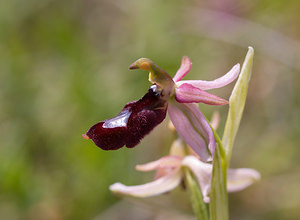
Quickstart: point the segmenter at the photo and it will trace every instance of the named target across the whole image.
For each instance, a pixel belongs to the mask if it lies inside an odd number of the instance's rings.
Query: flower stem
[[[213,170],[211,183],[210,204],[210,219],[213,220],[218,220],[220,219],[224,220],[228,220],[229,218],[228,204],[227,183],[227,167],[224,159],[225,155],[223,146],[221,141],[219,137],[212,127],[215,136],[216,146],[213,163]]]
[[[198,220],[209,220],[209,216],[208,209],[207,205],[204,203],[202,193],[198,182],[194,176],[189,169],[185,168],[184,169],[185,183],[187,184],[188,188],[190,191],[191,197],[191,201],[194,212]]]

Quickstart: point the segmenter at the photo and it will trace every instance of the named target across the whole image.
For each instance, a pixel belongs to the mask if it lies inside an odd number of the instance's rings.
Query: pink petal
[[[192,63],[188,57],[187,56],[183,56],[182,60],[181,61],[181,65],[177,72],[176,73],[173,79],[174,82],[180,81],[191,69],[192,65]]]
[[[214,111],[214,112],[211,119],[210,123],[212,128],[215,130],[217,130],[218,126],[219,128],[220,120],[220,113],[218,111]]]
[[[176,83],[177,86],[179,86],[185,83],[187,83],[193,85],[193,86],[203,90],[206,90],[218,88],[222,87],[230,83],[236,79],[239,74],[240,70],[240,64],[236,64],[230,71],[221,77],[212,81],[198,80],[184,80]]]
[[[114,192],[114,193],[118,193],[136,197],[147,197],[154,196],[165,193],[170,191],[179,185],[182,179],[182,175],[180,171],[178,169],[178,171],[162,177],[152,182],[147,183],[142,185],[130,186],[126,186],[120,183],[116,183],[110,186],[110,190]]]
[[[175,168],[180,167],[180,165],[182,158],[177,156],[165,156],[158,160],[152,162],[146,163],[148,164],[138,165],[137,164],[136,169],[140,171],[150,171],[165,168]]]
[[[208,203],[209,201],[209,196],[211,180],[212,172],[212,164],[202,162],[195,157],[193,156],[188,156],[184,158],[182,162],[182,166],[185,166],[189,168],[193,173],[197,179],[202,193],[204,202]]]
[[[178,102],[183,103],[203,103],[211,105],[223,105],[228,104],[228,101],[217,96],[209,93],[201,89],[195,87],[190,84],[185,83],[175,89],[175,97]]]
[[[239,169],[229,169],[228,172],[227,179],[228,177],[227,184],[227,188],[228,192],[233,192],[242,190],[246,188],[252,184],[260,179],[260,175],[259,172],[253,169],[245,168],[241,168]]]
[[[214,135],[212,131],[210,126],[203,115],[195,104],[189,104],[179,103],[174,101],[169,103],[168,112],[171,120],[174,126],[179,134],[192,149],[200,156],[201,160],[206,161],[211,161],[214,153],[215,147],[215,142]]]

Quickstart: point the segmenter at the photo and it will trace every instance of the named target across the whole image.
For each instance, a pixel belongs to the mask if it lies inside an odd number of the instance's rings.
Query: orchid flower
[[[195,103],[203,103],[211,105],[225,105],[229,102],[204,90],[206,90],[223,87],[236,79],[239,73],[240,68],[239,64],[235,65],[227,74],[213,81],[191,80],[182,80],[183,77],[190,71],[192,64],[189,58],[185,56],[182,58],[181,65],[173,79],[169,74],[159,67],[152,61],[146,58],[141,58],[130,65],[129,69],[140,69],[149,71],[149,81],[153,84],[142,99],[126,104],[122,111],[114,118],[102,121],[91,127],[83,137],[87,139],[92,139],[97,146],[105,150],[115,150],[120,148],[124,145],[129,148],[136,146],[145,135],[149,133],[152,129],[164,120],[167,110],[171,120],[179,134],[185,141],[199,156],[204,161],[211,161],[215,150],[215,141],[214,136],[209,124]]]
[[[136,169],[140,171],[149,171],[156,170],[155,179],[154,181],[141,185],[133,186],[126,186],[120,183],[116,183],[110,186],[110,190],[116,193],[143,198],[162,194],[170,191],[179,185],[183,180],[184,173],[182,168],[186,167],[190,169],[196,178],[200,186],[204,202],[209,203],[209,196],[211,184],[212,168],[212,164],[203,162],[196,157],[191,155],[186,155],[183,144],[181,139],[176,139],[171,147],[170,153],[171,154],[155,161],[142,165],[137,165]],[[256,181],[260,179],[260,175],[255,169],[242,168],[238,169],[229,169],[227,175],[227,188],[228,192],[234,192],[242,190],[249,186]]]

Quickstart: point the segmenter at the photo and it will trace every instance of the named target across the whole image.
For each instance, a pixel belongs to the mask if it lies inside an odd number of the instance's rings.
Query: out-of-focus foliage
[[[181,190],[159,199],[152,199],[148,210],[144,212],[112,206],[118,201],[108,190],[108,186],[118,180],[129,185],[144,182],[134,169],[135,164],[142,163],[156,159],[168,151],[172,136],[165,123],[144,139],[137,148],[106,152],[99,149],[90,141],[84,140],[81,136],[90,126],[101,120],[115,116],[127,102],[140,98],[148,89],[147,75],[141,71],[128,71],[128,65],[138,58],[147,56],[171,74],[179,67],[182,55],[188,55],[193,62],[193,69],[186,78],[193,79],[212,79],[222,75],[237,62],[242,62],[248,46],[253,46],[256,52],[251,83],[244,115],[234,148],[232,167],[250,167],[259,170],[262,175],[262,181],[246,191],[229,196],[231,219],[298,219],[300,215],[300,172],[300,146],[300,104],[298,96],[300,92],[300,35],[299,22],[300,1],[267,0],[244,1],[230,0],[222,1],[123,0],[111,1],[107,0],[63,1],[55,0],[33,1],[10,0],[1,2],[0,13],[0,205],[0,219],[110,219],[134,219],[143,219],[166,211],[171,212],[176,207],[177,217],[189,213],[186,195]],[[228,99],[232,86],[217,91],[219,95]],[[227,106],[216,108],[221,112],[223,125],[227,111]],[[209,116],[216,107],[199,106]],[[169,212],[163,219],[176,219]],[[162,206],[153,203],[165,201]],[[134,200],[136,208],[140,202]]]

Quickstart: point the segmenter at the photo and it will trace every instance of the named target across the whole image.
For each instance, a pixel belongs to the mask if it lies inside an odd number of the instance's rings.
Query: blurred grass
[[[110,1],[106,0],[68,1],[51,0],[22,2],[18,0],[2,2],[0,9],[0,213],[0,219],[92,219],[118,201],[108,190],[108,186],[117,181],[129,184],[136,184],[151,179],[148,175],[143,176],[134,171],[134,166],[157,158],[167,151],[172,138],[165,123],[144,139],[138,147],[111,152],[103,151],[80,137],[90,126],[99,121],[116,115],[126,102],[140,98],[148,88],[147,74],[141,71],[129,71],[128,66],[139,57],[148,57],[172,75],[180,65],[180,60],[183,55],[189,56],[193,62],[193,68],[187,79],[214,79],[227,71],[236,63],[242,61],[249,45],[255,48],[256,54],[249,94],[244,116],[233,153],[232,167],[250,167],[258,169],[262,174],[262,182],[248,189],[230,196],[232,219],[298,219],[300,202],[299,173],[299,131],[300,116],[299,107],[299,50],[300,32],[298,27],[300,3],[296,0],[287,2],[270,0],[244,2],[229,0],[223,2],[215,1],[146,1]],[[212,15],[220,11],[234,16],[233,21],[241,22],[242,26],[227,23],[224,17],[217,18],[214,22],[197,18],[197,9]],[[229,97],[232,85],[214,92],[223,97]],[[200,105],[204,113],[209,117],[215,107]],[[243,35],[238,30],[257,30],[259,34]],[[227,107],[219,107],[224,125]],[[272,29],[273,36],[266,31]],[[250,28],[248,21],[253,21]]]

